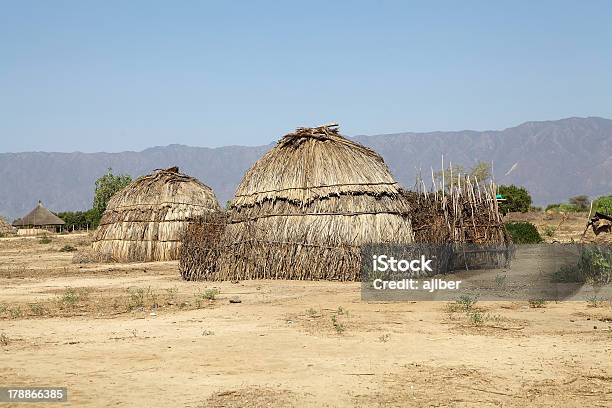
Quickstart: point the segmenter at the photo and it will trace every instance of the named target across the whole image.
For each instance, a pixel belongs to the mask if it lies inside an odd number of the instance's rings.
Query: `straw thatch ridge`
[[[25,216],[21,218],[14,221],[13,225],[17,227],[25,227],[29,226],[36,227],[52,227],[61,226],[65,224],[65,222],[50,211],[44,207],[41,201],[39,201],[36,207],[29,213]]]
[[[163,170],[157,170],[153,174],[142,176],[117,193],[110,199],[99,226],[94,235],[93,249],[100,253],[110,254],[113,259],[120,261],[152,261],[177,259],[179,254],[180,239],[190,220],[207,213],[220,211],[221,209],[212,189],[194,178],[178,172],[178,168],[174,167]]]
[[[359,278],[360,248],[363,244],[384,242],[413,243],[409,204],[401,196],[398,186],[381,157],[373,151],[340,135],[336,124],[312,128],[300,128],[284,137],[246,173],[228,210],[226,225],[215,242],[195,238],[203,229],[194,225],[185,238],[186,246],[182,252],[180,266],[183,277],[189,279],[227,280],[264,278],[269,279],[302,279],[355,280]],[[217,246],[214,251],[197,251],[203,245]],[[204,257],[195,254],[207,253]],[[203,225],[211,221],[202,220]]]

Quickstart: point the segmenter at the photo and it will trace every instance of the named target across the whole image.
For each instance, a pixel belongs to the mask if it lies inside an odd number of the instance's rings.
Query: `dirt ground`
[[[590,228],[585,231],[586,224],[589,216],[589,213],[570,213],[548,212],[530,212],[528,213],[511,213],[507,215],[503,221],[525,221],[533,223],[544,240],[549,243],[573,243],[584,242],[600,244],[612,244],[612,234],[606,233],[601,233],[596,236]]]
[[[91,239],[85,234],[52,236],[49,243],[40,238],[0,238],[0,384],[7,386],[68,386],[68,402],[60,406],[89,407],[123,406],[172,407],[371,407],[384,406],[427,407],[518,406],[612,407],[612,306],[610,301],[530,304],[526,302],[478,302],[474,305],[446,302],[367,303],[360,300],[360,283],[281,281],[246,281],[234,283],[184,282],[179,277],[176,262],[128,264],[72,263],[73,255],[87,251]]]

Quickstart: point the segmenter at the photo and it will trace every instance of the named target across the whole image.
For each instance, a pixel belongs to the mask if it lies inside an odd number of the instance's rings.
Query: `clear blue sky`
[[[543,120],[574,116],[600,116],[612,118],[612,1],[454,1],[442,2],[376,1],[198,1],[0,1],[0,151],[123,151],[176,143],[200,146],[267,144],[296,127],[338,121],[347,135],[436,130],[500,129],[531,120]]]

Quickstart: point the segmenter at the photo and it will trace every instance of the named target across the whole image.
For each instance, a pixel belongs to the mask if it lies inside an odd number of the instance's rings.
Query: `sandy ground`
[[[175,262],[128,264],[73,264],[73,254],[87,250],[88,235],[54,236],[48,244],[37,238],[0,238],[0,385],[67,386],[70,400],[58,406],[93,407],[119,406],[250,407],[372,407],[383,406],[428,407],[517,406],[612,407],[612,307],[610,302],[565,302],[530,305],[526,302],[478,302],[470,308],[447,302],[362,303],[358,283],[279,281],[249,281],[221,284],[181,282]],[[59,252],[64,245],[74,246],[78,252]],[[472,320],[473,312],[485,317],[481,323]]]

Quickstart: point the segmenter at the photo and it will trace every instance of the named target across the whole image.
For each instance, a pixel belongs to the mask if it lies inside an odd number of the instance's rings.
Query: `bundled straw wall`
[[[178,172],[178,167],[168,169],[156,171],[152,174],[141,177],[113,196],[109,202],[94,236],[93,249],[98,252],[111,255],[116,261],[153,261],[178,259],[181,238],[190,220],[208,213],[222,211],[212,189],[193,178]]]
[[[360,247],[367,243],[413,243],[413,234],[410,219],[410,207],[400,193],[399,188],[381,157],[370,149],[344,138],[338,132],[336,125],[313,128],[300,128],[284,137],[246,173],[236,192],[225,221],[209,241],[197,234],[211,230],[204,227],[207,223],[216,223],[207,218],[188,230],[181,256],[180,268],[184,279],[228,280],[251,279],[299,279],[358,280],[360,264]]]

